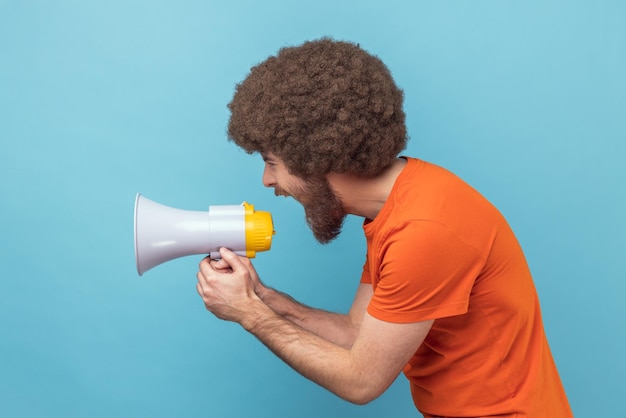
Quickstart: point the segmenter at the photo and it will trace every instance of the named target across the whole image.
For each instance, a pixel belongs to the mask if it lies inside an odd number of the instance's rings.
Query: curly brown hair
[[[380,59],[361,49],[359,45],[327,38],[322,38],[299,46],[282,48],[278,54],[253,67],[245,80],[237,86],[232,102],[228,105],[231,115],[228,127],[228,137],[247,152],[273,153],[283,160],[291,173],[303,178],[324,176],[329,173],[346,173],[373,177],[386,169],[406,146],[407,138],[402,90],[397,87],[388,69]]]

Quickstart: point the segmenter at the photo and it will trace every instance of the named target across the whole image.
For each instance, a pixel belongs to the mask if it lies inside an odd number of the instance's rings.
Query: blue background
[[[623,1],[300,1],[74,1],[0,1],[0,417],[340,417],[417,416],[403,376],[381,398],[365,406],[351,406],[296,374],[236,325],[222,322],[207,313],[195,291],[197,256],[174,260],[138,277],[134,265],[132,212],[136,192],[173,207],[203,211],[208,205],[250,203],[273,214],[277,232],[271,252],[259,254],[255,263],[264,281],[309,304],[332,310],[347,310],[357,284],[365,250],[359,218],[349,219],[342,236],[329,246],[317,245],[305,224],[301,208],[290,199],[277,199],[261,185],[262,163],[258,156],[249,156],[226,140],[227,104],[249,68],[284,46],[327,35],[355,42],[383,59],[404,91],[411,144],[405,153],[432,161],[459,174],[496,204],[512,224],[527,254],[542,303],[547,334],[576,417],[625,416],[626,290],[625,279],[626,215],[626,7]]]

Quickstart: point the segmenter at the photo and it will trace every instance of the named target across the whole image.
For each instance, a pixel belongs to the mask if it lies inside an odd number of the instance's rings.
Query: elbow
[[[376,396],[374,397],[361,397],[355,398],[351,400],[347,400],[351,403],[357,405],[362,406],[366,405],[378,397]]]
[[[340,395],[343,399],[351,403],[358,405],[365,405],[371,402],[381,396],[388,387],[382,387],[371,385],[365,385],[353,386],[349,388],[346,392]]]

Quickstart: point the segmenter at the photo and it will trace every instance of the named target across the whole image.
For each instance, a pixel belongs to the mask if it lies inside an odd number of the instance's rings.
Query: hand
[[[255,286],[260,284],[257,273],[249,262],[245,263],[243,258],[226,249],[222,248],[220,252],[222,259],[218,261],[205,258],[200,264],[197,276],[198,282],[196,288],[207,309],[221,319],[242,323],[248,315],[253,315],[251,308],[252,302],[259,299],[255,292]]]
[[[262,295],[268,289],[261,281],[257,272],[249,258],[242,256],[237,256],[242,263],[247,269],[250,275],[250,278],[254,284],[253,288],[256,294],[260,297],[262,297]],[[210,263],[214,270],[223,273],[231,273],[232,269],[229,263],[223,259],[217,259],[215,260],[210,260]]]

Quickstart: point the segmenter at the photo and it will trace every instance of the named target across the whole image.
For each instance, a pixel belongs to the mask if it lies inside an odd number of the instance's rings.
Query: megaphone
[[[200,254],[208,255],[212,258],[219,258],[219,248],[225,247],[240,255],[254,258],[257,252],[269,250],[274,232],[271,213],[262,211],[255,211],[253,205],[245,202],[240,205],[209,206],[209,211],[194,211],[172,208],[153,201],[138,193],[135,201],[134,222],[135,255],[137,271],[140,276],[148,270],[167,261],[184,256]]]

